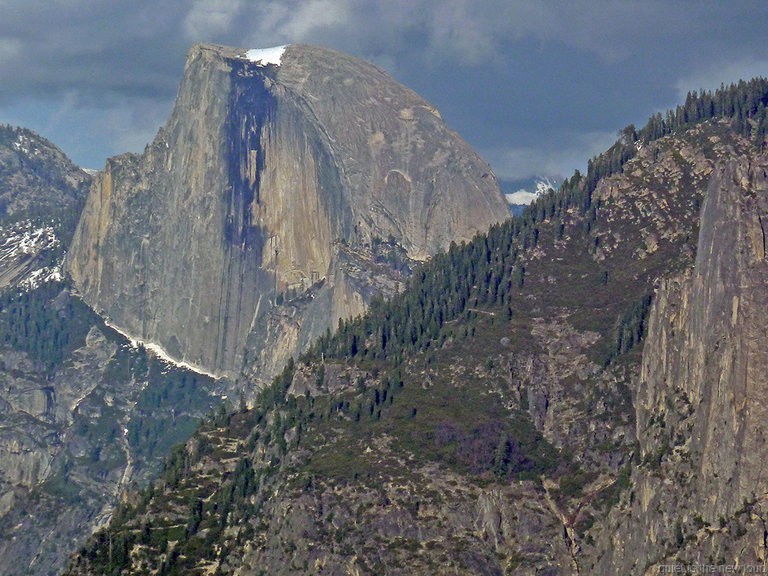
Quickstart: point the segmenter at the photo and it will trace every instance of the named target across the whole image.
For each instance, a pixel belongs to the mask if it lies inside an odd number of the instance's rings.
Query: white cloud
[[[438,4],[429,23],[430,47],[432,54],[437,57],[454,56],[461,62],[465,64],[475,64],[495,53],[495,31],[498,27],[489,22],[484,10],[468,0],[448,0]]]
[[[424,32],[431,57],[440,59],[453,58],[463,65],[475,65],[484,60],[503,60],[505,56],[502,49],[506,43],[528,40],[543,44],[559,44],[591,54],[606,62],[618,62],[647,49],[661,37],[669,39],[680,35],[679,17],[689,15],[679,8],[671,7],[660,0],[627,0],[620,2],[603,0],[507,0],[418,0],[413,3],[415,11],[425,15],[423,19]],[[406,27],[413,26],[411,21]]]
[[[153,141],[158,131],[159,127],[165,123],[170,113],[170,107],[167,103],[143,99],[128,103],[123,106],[107,110],[102,118],[89,129],[98,133],[105,131],[111,136],[110,141],[114,143],[114,149],[139,153],[143,151],[144,147]]]
[[[266,0],[245,5],[240,20],[251,28],[243,33],[248,46],[262,46],[294,42],[316,42],[330,39],[335,47],[355,46],[358,53],[401,55],[415,49],[414,57],[423,58],[425,64],[453,61],[463,65],[478,65],[485,61],[503,62],[508,56],[503,49],[509,43],[528,39],[541,43],[556,43],[594,54],[606,61],[621,60],[644,48],[645,31],[651,29],[658,35],[679,32],[670,9],[666,7],[667,19],[659,19],[659,0],[612,2],[601,2],[599,8],[587,0],[393,0],[383,2],[341,0]],[[206,4],[220,4],[215,0],[209,0]],[[199,12],[194,9],[189,18]]]
[[[311,0],[301,4],[298,8],[285,23],[283,27],[283,34],[302,40],[308,38],[313,31],[321,28],[341,26],[346,25],[349,12],[349,5],[347,1],[331,0]]]
[[[177,87],[186,50],[193,41],[210,41],[253,49],[299,41],[333,47],[376,62],[449,113],[454,103],[454,118],[470,118],[463,123],[451,120],[468,140],[486,142],[484,154],[503,178],[566,174],[613,141],[613,133],[596,147],[576,137],[553,136],[545,146],[534,143],[553,126],[602,127],[627,111],[627,106],[596,107],[591,104],[604,98],[614,103],[625,97],[613,87],[622,86],[649,111],[672,99],[669,89],[675,87],[682,93],[702,86],[716,88],[720,82],[764,73],[766,36],[750,2],[709,3],[693,8],[690,2],[671,3],[659,0],[386,0],[167,0],[161,3],[150,0],[79,0],[0,2],[9,7],[0,19],[0,69],[10,81],[0,83],[0,106],[7,109],[35,97],[48,100],[49,108],[67,103],[69,91],[77,92],[76,107],[69,112],[97,116],[105,109],[113,110],[119,101],[143,98],[170,106]],[[542,116],[541,108],[527,104],[521,88],[530,82],[540,101],[554,109],[568,109],[568,114]],[[514,121],[525,116],[526,105],[542,118],[541,127],[513,126]],[[95,136],[103,148],[112,147],[115,130]],[[40,125],[39,115],[32,111],[17,117],[21,123]],[[691,62],[717,62],[687,75],[676,70],[693,70]],[[465,75],[474,90],[452,89]],[[57,130],[49,136],[56,141],[68,139],[69,133]],[[653,71],[652,76],[639,73],[635,84],[633,70]],[[144,129],[130,140],[137,143],[144,138]],[[580,114],[579,122],[571,122],[570,114]],[[517,130],[518,140],[504,132]],[[746,54],[757,54],[753,59],[739,59]],[[488,116],[495,126],[484,128]]]
[[[539,196],[536,194],[523,189],[522,189],[510,194],[504,194],[509,204],[529,204],[535,200]]]
[[[62,148],[72,159],[88,168],[102,169],[104,158],[126,152],[141,153],[146,145],[153,140],[159,128],[169,116],[171,103],[140,97],[129,99],[117,99],[110,106],[98,107],[88,106],[77,92],[69,90],[58,99],[29,98],[24,103],[8,107],[0,105],[0,121],[23,125],[36,131]],[[34,117],[34,122],[24,121],[25,117]]]
[[[246,35],[246,41],[249,46],[263,46],[280,43],[312,42],[313,34],[321,30],[333,29],[338,35],[355,34],[356,28],[348,25],[351,12],[349,0],[309,0],[304,2],[279,0],[272,0],[252,5],[250,9],[249,19],[255,26],[255,30]]]
[[[0,66],[7,63],[18,57],[21,51],[21,43],[17,38],[0,37]]]

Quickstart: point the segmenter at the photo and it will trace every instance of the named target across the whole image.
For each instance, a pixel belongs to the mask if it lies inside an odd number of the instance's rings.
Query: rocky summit
[[[68,258],[68,269],[83,298],[125,333],[160,345],[172,357],[218,375],[237,375],[243,366],[249,334],[257,349],[249,355],[250,377],[267,382],[289,358],[342,318],[363,312],[374,293],[391,294],[410,260],[423,260],[454,241],[467,240],[509,214],[492,171],[460,137],[446,126],[433,106],[371,64],[332,50],[298,44],[263,52],[201,44],[191,48],[172,116],[142,156],[125,155],[110,159],[91,191]],[[400,253],[399,266],[391,266],[393,258],[377,258],[374,247],[387,246]]]
[[[467,240],[508,214],[489,167],[456,135],[445,127],[433,107],[369,64],[330,50],[299,46],[254,52],[200,44],[192,48],[173,115],[143,156],[125,155],[109,160],[103,171],[92,175],[74,166],[59,149],[28,129],[0,127],[0,521],[0,574],[55,574],[90,533],[107,522],[128,487],[153,483],[171,446],[188,439],[200,420],[222,403],[248,399],[285,364],[341,318],[363,312],[377,295],[392,295],[406,283],[413,265],[455,241]]]

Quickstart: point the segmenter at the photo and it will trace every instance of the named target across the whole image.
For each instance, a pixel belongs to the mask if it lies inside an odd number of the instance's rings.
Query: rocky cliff
[[[636,404],[640,464],[633,475],[635,497],[617,523],[617,531],[607,543],[603,569],[656,575],[665,565],[738,565],[764,571],[768,561],[766,534],[768,471],[764,463],[766,452],[766,406],[768,357],[762,344],[768,326],[768,261],[766,257],[766,233],[768,229],[768,156],[747,154],[719,166],[713,173],[704,199],[695,265],[685,274],[664,280],[659,286],[650,317],[648,338],[643,353]]]
[[[84,298],[126,332],[164,347],[172,356],[218,374],[236,374],[242,367],[248,335],[256,329],[255,341],[278,345],[250,359],[264,368],[254,374],[269,379],[276,351],[281,361],[341,318],[363,312],[370,294],[359,292],[343,263],[347,247],[368,253],[358,262],[365,270],[373,244],[384,240],[403,247],[410,259],[423,259],[455,240],[467,240],[509,213],[490,168],[444,123],[432,106],[371,64],[331,50],[299,45],[271,51],[280,56],[268,61],[263,53],[198,44],[190,50],[173,115],[142,156],[126,155],[111,159],[93,187],[76,234],[68,262],[69,271]],[[303,295],[323,302],[307,323],[296,307],[275,311],[275,304]],[[398,274],[370,269],[369,292],[386,291]],[[288,336],[279,317],[291,317]]]
[[[232,382],[219,381],[175,367],[134,346],[107,325],[75,295],[63,277],[61,265],[87,196],[91,176],[74,165],[59,149],[33,131],[0,126],[0,575],[52,575],[59,571],[70,550],[108,518],[127,485],[153,478],[172,443],[187,439],[199,419],[221,402],[221,396],[233,393]]]

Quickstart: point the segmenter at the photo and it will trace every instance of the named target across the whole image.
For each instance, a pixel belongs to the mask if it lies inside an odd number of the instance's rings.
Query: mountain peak
[[[506,204],[490,167],[454,132],[446,126],[433,106],[379,68],[358,58],[325,48],[295,44],[261,51],[199,43],[191,48],[172,116],[142,157],[111,158],[92,192],[68,261],[72,276],[85,298],[131,337],[161,345],[171,357],[219,374],[235,374],[242,365],[246,338],[261,326],[269,338],[252,338],[261,344],[273,342],[256,372],[267,379],[290,356],[340,318],[362,313],[374,293],[393,291],[394,281],[383,277],[364,261],[348,264],[348,255],[361,254],[380,241],[402,248],[409,259],[424,260],[456,241],[468,240],[505,216]],[[269,327],[267,315],[286,294],[299,295],[322,283],[314,311],[304,310],[308,321]]]

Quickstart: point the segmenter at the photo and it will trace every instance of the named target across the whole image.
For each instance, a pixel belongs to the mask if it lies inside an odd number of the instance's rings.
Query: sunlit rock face
[[[628,510],[621,510],[612,520],[617,527],[604,544],[601,573],[659,573],[668,565],[688,565],[725,558],[745,566],[763,566],[766,558],[765,516],[768,473],[764,465],[768,427],[765,333],[768,329],[768,261],[765,254],[768,225],[768,156],[746,154],[715,166],[712,172],[702,205],[695,265],[684,273],[661,281],[652,305],[635,402],[639,465],[633,473],[633,497]]]
[[[93,185],[68,258],[68,269],[84,298],[127,334],[160,345],[173,357],[218,374],[236,375],[242,368],[249,333],[267,334],[277,346],[250,355],[258,376],[267,377],[289,356],[343,317],[361,313],[374,292],[391,293],[399,273],[374,263],[369,249],[381,240],[403,249],[408,260],[423,260],[454,241],[467,240],[509,214],[491,168],[454,132],[448,129],[433,106],[373,65],[333,50],[300,45],[260,52],[198,44],[190,50],[173,114],[143,155],[122,155],[109,160]],[[305,303],[286,302],[304,295]]]

